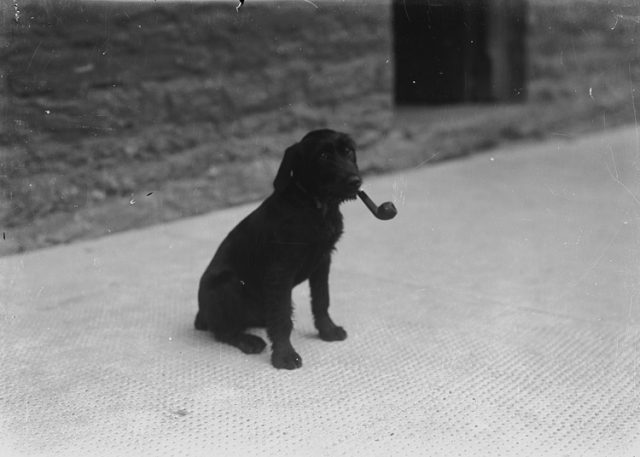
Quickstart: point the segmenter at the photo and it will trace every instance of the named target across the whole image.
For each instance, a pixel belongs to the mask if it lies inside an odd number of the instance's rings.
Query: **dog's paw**
[[[342,327],[335,325],[323,328],[319,330],[319,335],[322,340],[327,341],[341,341],[347,339],[347,332]]]
[[[237,346],[243,353],[250,354],[256,354],[261,353],[265,349],[266,345],[265,341],[261,338],[257,336],[249,334],[244,334],[239,337],[237,342]]]
[[[347,333],[342,327],[338,326],[327,316],[326,317],[316,320],[316,328],[318,329],[320,338],[325,341],[341,341],[347,339]]]
[[[271,360],[272,364],[275,368],[282,369],[286,369],[290,370],[300,368],[302,365],[302,360],[299,354],[298,354],[292,349],[288,350],[276,350],[272,353]]]

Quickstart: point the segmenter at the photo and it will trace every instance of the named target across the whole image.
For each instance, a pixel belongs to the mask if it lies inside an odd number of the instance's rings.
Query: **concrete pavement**
[[[640,275],[640,133],[631,127],[569,141],[563,139],[493,151],[466,159],[367,180],[365,188],[378,203],[393,198],[400,215],[388,223],[375,220],[359,201],[344,205],[346,232],[334,261],[331,279],[333,318],[350,332],[347,341],[327,344],[314,336],[305,286],[295,289],[296,321],[293,342],[305,365],[292,373],[271,368],[268,353],[249,357],[192,329],[198,278],[223,236],[254,204],[137,231],[0,259],[0,454],[5,455],[194,455],[324,455],[328,456],[487,455],[521,456],[570,455],[640,455]]]

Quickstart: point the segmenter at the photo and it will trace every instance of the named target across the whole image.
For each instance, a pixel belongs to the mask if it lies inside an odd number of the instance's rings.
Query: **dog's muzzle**
[[[359,189],[362,184],[362,179],[358,176],[353,175],[355,176],[350,176],[346,181],[347,188],[355,194]]]

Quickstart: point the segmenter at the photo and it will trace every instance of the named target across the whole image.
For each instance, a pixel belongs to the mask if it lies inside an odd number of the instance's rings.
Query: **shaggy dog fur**
[[[266,345],[264,339],[246,332],[249,327],[266,327],[268,336],[272,343],[271,363],[277,368],[293,369],[301,367],[302,359],[289,342],[292,329],[292,288],[305,280],[309,281],[314,322],[321,339],[328,341],[344,340],[347,335],[344,329],[333,322],[329,315],[329,294],[328,279],[332,252],[343,231],[343,219],[338,207],[343,201],[354,198],[362,182],[358,170],[353,140],[346,134],[325,129],[310,132],[303,139],[286,150],[274,182],[274,191],[263,203],[236,226],[222,242],[200,281],[198,296],[199,310],[195,320],[195,327],[200,330],[210,330],[217,340],[233,345],[246,353],[261,353]]]

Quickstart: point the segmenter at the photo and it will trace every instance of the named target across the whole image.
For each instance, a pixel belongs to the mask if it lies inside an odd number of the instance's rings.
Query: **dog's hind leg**
[[[194,324],[195,328],[199,330],[210,330],[218,341],[235,346],[243,352],[249,354],[261,353],[266,347],[265,341],[260,337],[246,333],[245,330],[252,324],[248,304],[242,290],[242,283],[230,272],[226,272],[213,277],[204,276],[201,281],[198,295],[199,309]]]
[[[222,334],[214,332],[214,336],[218,341],[229,344],[240,349],[243,353],[250,354],[255,354],[260,353],[266,348],[266,342],[261,338],[255,335],[243,332],[241,332],[234,334]]]
[[[197,312],[194,324],[195,329],[204,331],[209,330],[208,326],[206,322],[199,311]]]

